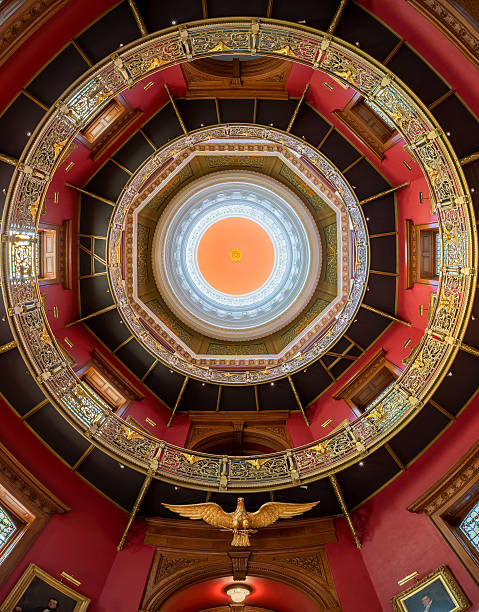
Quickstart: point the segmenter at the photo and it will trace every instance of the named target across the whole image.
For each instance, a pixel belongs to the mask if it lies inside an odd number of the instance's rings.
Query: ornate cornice
[[[41,26],[52,17],[55,13],[69,2],[69,0],[12,0],[2,3],[0,10],[0,66]]]
[[[446,0],[406,0],[410,4],[436,27],[473,63],[479,67],[479,32],[476,25],[472,21],[467,19],[464,14]]]
[[[468,489],[473,483],[479,479],[479,441],[445,474],[414,502],[408,507],[408,511],[417,513],[424,512],[428,515],[431,515],[453,498],[459,491]]]
[[[64,513],[71,509],[52,493],[39,481],[22,465],[18,461],[7,449],[4,445],[0,443],[0,482],[15,498],[27,507],[37,513],[48,515],[54,513]]]

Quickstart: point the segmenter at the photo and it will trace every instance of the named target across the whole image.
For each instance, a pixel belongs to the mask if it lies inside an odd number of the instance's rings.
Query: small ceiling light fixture
[[[177,21],[176,23],[176,20],[172,20],[171,23],[172,25],[176,25]]]
[[[362,461],[360,461],[359,464],[360,467],[363,467],[364,466],[364,462]]]
[[[250,595],[252,591],[252,588],[246,584],[233,584],[226,587],[225,590],[226,594],[230,597],[233,603],[243,603],[248,595]]]

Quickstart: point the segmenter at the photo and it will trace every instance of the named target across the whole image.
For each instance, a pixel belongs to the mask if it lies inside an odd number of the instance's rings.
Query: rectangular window
[[[112,410],[116,411],[123,407],[129,400],[121,394],[106,378],[98,369],[91,365],[81,377],[102,399],[112,407]]]
[[[39,280],[52,280],[56,279],[57,271],[56,259],[57,257],[57,233],[55,229],[47,229],[39,228]]]
[[[402,137],[396,129],[394,124],[388,116],[373,102],[368,100],[358,93],[355,93],[343,109],[334,111],[335,116],[339,119],[380,159],[384,158],[384,153],[392,146],[401,140]]]

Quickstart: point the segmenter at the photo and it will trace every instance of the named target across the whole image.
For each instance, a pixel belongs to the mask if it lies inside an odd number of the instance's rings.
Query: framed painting
[[[446,566],[442,566],[406,590],[391,599],[393,607],[396,612],[461,612],[466,610],[470,607],[470,603],[466,596],[450,571]]]
[[[62,583],[34,564],[30,564],[6,598],[0,606],[0,612],[48,612],[55,609],[61,612],[82,612],[86,611],[91,600]]]

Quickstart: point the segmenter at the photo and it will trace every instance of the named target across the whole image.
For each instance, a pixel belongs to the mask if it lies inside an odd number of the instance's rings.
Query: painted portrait
[[[34,564],[30,564],[0,607],[0,612],[48,612],[52,611],[65,612],[85,612],[91,600],[53,577]]]
[[[394,609],[398,612],[461,612],[469,609],[470,603],[449,569],[445,566],[442,566],[424,578],[420,580],[406,590],[391,599]]]

